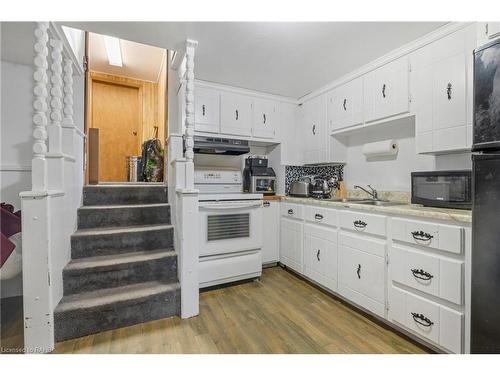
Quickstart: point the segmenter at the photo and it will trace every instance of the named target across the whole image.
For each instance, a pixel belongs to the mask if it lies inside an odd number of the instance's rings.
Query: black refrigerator
[[[471,353],[500,353],[500,39],[475,50],[474,55],[474,113],[472,157],[473,173],[472,250],[471,256],[472,262],[471,285]]]

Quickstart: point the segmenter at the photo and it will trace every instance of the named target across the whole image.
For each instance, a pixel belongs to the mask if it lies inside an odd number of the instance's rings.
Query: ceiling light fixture
[[[121,50],[120,39],[115,37],[107,36],[103,36],[106,50],[108,58],[109,65],[121,67],[123,66]]]

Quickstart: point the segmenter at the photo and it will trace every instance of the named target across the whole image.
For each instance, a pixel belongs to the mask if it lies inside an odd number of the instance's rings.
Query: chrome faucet
[[[372,197],[372,199],[376,200],[380,199],[378,197],[378,193],[371,185],[367,185],[371,192],[364,188],[358,185],[354,185],[354,189],[360,189],[367,193],[368,194]]]

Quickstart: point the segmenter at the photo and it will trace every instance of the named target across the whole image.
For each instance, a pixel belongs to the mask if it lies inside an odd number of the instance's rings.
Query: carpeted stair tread
[[[171,257],[176,257],[176,253],[171,249],[159,249],[161,250],[147,251],[141,251],[126,253],[110,255],[97,256],[82,258],[71,260],[65,268],[65,272],[70,272],[101,268],[107,268],[122,265],[127,265],[135,263]]]
[[[168,190],[166,185],[162,184],[103,184],[99,185],[93,185],[85,186],[83,190],[83,205],[101,205],[124,204],[160,203],[167,203],[168,199],[167,194]]]
[[[145,299],[158,294],[174,291],[180,289],[180,285],[178,282],[168,283],[156,281],[141,283],[118,287],[114,288],[102,289],[90,292],[87,292],[64,296],[55,310],[55,314],[62,313],[74,310],[89,309],[120,303],[131,303],[135,300]]]
[[[134,232],[154,231],[173,228],[172,224],[159,224],[155,225],[138,225],[118,227],[92,228],[79,229],[74,232],[72,236],[78,237],[79,236],[90,236],[94,235],[98,236],[100,235],[115,234]]]
[[[121,204],[99,205],[91,205],[83,206],[78,209],[83,210],[98,210],[115,209],[124,208],[122,209],[131,208],[143,208],[148,209],[146,208],[163,207],[167,207],[171,205],[168,203],[145,203],[143,204]]]

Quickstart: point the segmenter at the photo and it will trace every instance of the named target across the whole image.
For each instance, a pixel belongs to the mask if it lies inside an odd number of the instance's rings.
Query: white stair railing
[[[33,109],[26,108],[33,111],[33,133],[32,190],[20,193],[22,214],[24,333],[25,352],[51,352],[54,348],[54,310],[62,296],[62,269],[70,259],[70,237],[76,226],[76,209],[80,202],[81,194],[81,182],[79,187],[74,181],[83,181],[83,167],[75,161],[81,160],[83,155],[75,158],[77,150],[83,150],[83,134],[75,125],[73,119],[73,66],[77,67],[77,73],[82,73],[81,64],[77,59],[59,26],[50,22],[37,22],[34,31],[34,68]],[[77,139],[81,147],[74,147]]]

